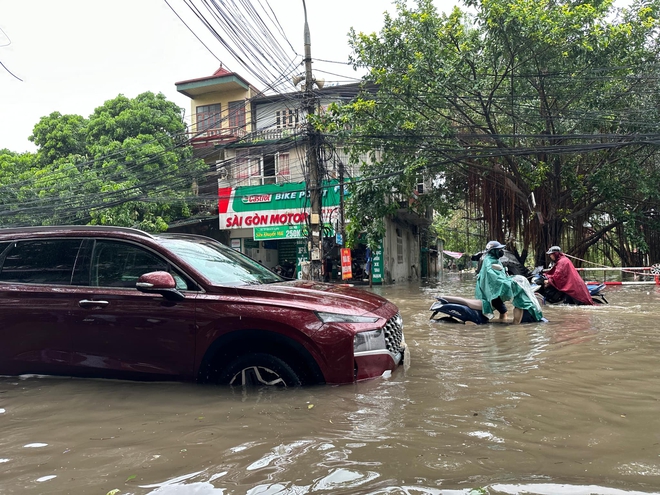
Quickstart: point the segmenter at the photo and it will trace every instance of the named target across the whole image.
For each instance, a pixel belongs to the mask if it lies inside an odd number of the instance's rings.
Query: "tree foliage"
[[[30,138],[38,147],[36,154],[17,154],[4,150],[0,154],[0,224],[7,225],[83,223],[129,226],[151,231],[164,231],[170,221],[191,216],[192,183],[207,169],[202,161],[194,158],[185,136],[186,127],[179,108],[162,95],[146,92],[132,99],[120,95],[99,107],[87,118],[54,112],[37,122]]]
[[[380,33],[350,33],[354,65],[369,68],[365,81],[370,89],[358,100],[335,110],[332,117],[338,135],[350,140],[356,153],[375,148],[382,152],[373,161],[363,163],[362,177],[386,177],[377,185],[355,191],[351,200],[358,204],[387,205],[390,197],[408,195],[420,174],[432,177],[438,203],[449,209],[467,199],[471,221],[487,224],[488,239],[517,239],[534,250],[537,264],[548,245],[561,243],[581,257],[600,239],[621,253],[648,248],[658,232],[657,209],[660,198],[658,160],[658,35],[660,4],[657,0],[632,3],[626,10],[615,10],[611,1],[523,0],[466,0],[470,12],[456,8],[448,14],[438,14],[431,0],[417,0],[412,8],[403,0],[396,2],[397,16],[386,15]]]

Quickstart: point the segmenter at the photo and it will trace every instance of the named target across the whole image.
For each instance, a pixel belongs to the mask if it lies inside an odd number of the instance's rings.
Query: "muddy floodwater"
[[[399,304],[404,321],[405,337],[411,351],[411,365],[389,376],[352,385],[248,393],[192,384],[131,382],[39,377],[0,377],[0,494],[112,494],[197,495],[326,493],[331,494],[606,494],[660,493],[660,286],[630,285],[606,288],[607,307],[544,307],[549,324],[464,326],[430,322],[428,309],[435,294],[473,295],[474,276],[455,274],[437,282],[402,284],[372,289]]]

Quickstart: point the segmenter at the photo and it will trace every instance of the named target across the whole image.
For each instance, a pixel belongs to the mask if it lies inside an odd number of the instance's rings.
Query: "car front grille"
[[[385,338],[388,351],[395,354],[400,352],[403,339],[403,323],[399,312],[396,315],[388,320],[384,328]]]

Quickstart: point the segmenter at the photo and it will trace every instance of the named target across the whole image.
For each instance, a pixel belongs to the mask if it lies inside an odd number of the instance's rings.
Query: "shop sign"
[[[381,240],[377,249],[373,252],[372,257],[372,272],[371,279],[372,283],[382,283],[383,279],[383,251],[382,240]]]
[[[341,266],[342,280],[351,279],[352,277],[352,263],[351,250],[347,248],[341,248]]]
[[[253,239],[256,241],[270,240],[293,239],[306,238],[308,235],[308,228],[306,224],[302,224],[300,225],[273,226],[261,227],[255,227],[253,230]],[[323,235],[325,237],[330,237],[334,236],[334,230],[330,224],[324,224]]]
[[[263,203],[268,203],[272,200],[272,195],[268,194],[253,194],[255,195],[250,195],[242,197],[242,202],[246,204]]]
[[[307,262],[309,258],[308,244],[306,239],[298,239],[296,242],[296,261],[295,278],[300,279],[302,278],[302,273],[301,269],[302,263]]]
[[[291,226],[287,225],[288,226],[278,226],[256,227],[255,226],[253,235],[255,240],[268,240],[291,239],[303,238],[307,236],[307,229],[306,225],[299,225]]]
[[[307,224],[310,213],[310,199],[304,183],[287,183],[273,185],[229,187],[219,188],[219,225],[222,230],[228,229],[266,227],[281,227],[291,225]],[[340,199],[340,187],[337,181],[324,181],[321,195],[323,219],[332,222],[336,221]]]

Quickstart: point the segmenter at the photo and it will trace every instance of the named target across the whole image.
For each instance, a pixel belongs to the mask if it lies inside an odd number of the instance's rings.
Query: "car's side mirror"
[[[165,298],[172,301],[180,301],[186,298],[176,287],[176,283],[173,277],[170,273],[163,271],[156,271],[144,274],[140,276],[136,284],[136,288],[141,292],[153,294],[160,294]]]

